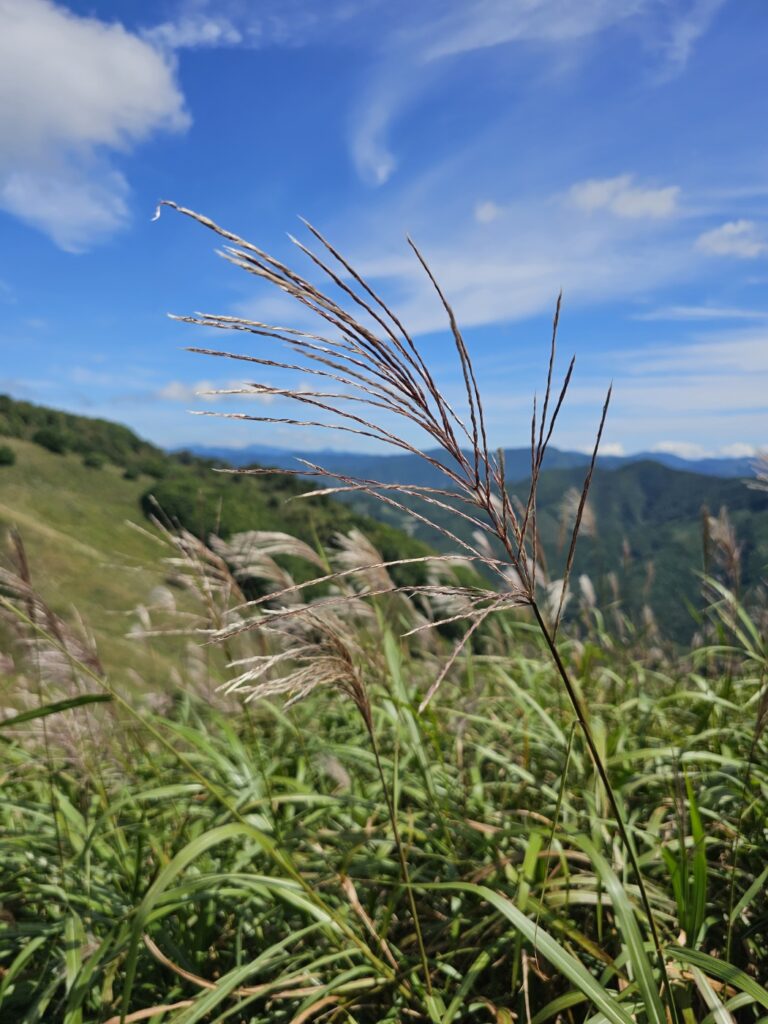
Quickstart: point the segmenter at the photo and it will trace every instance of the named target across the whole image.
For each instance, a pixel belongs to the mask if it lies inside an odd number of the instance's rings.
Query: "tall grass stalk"
[[[320,378],[335,385],[330,391],[252,383],[225,393],[281,397],[318,412],[327,418],[311,420],[217,412],[210,414],[262,423],[279,423],[340,431],[377,440],[393,448],[419,457],[445,477],[445,488],[392,485],[333,472],[307,460],[303,472],[338,483],[317,493],[333,494],[361,491],[435,528],[499,580],[500,592],[492,596],[480,589],[474,596],[475,610],[467,615],[470,625],[423,698],[421,709],[434,697],[455,660],[488,616],[511,606],[530,606],[581,728],[635,876],[660,969],[670,1013],[677,1015],[667,978],[664,955],[643,876],[609,774],[594,739],[585,709],[555,643],[611,394],[610,387],[601,414],[591,461],[582,487],[560,586],[560,596],[552,624],[546,622],[537,597],[537,569],[540,559],[537,525],[537,488],[546,453],[571,380],[575,359],[571,359],[558,393],[552,390],[561,299],[557,297],[545,390],[539,418],[535,397],[531,425],[531,472],[528,499],[518,514],[505,485],[503,458],[489,454],[483,406],[474,368],[455,314],[424,256],[409,238],[408,243],[435,290],[447,318],[463,380],[468,424],[444,397],[415,342],[399,318],[348,261],[310,223],[305,226],[327,254],[323,258],[295,238],[290,239],[364,319],[274,257],[194,211],[164,202],[230,242],[221,253],[228,261],[287,293],[339,335],[317,334],[233,316],[202,315],[177,319],[211,328],[233,330],[276,341],[305,361],[301,363],[195,347],[191,351]],[[451,530],[429,519],[429,506],[451,510],[501,546],[506,558],[494,559],[482,547],[459,540]],[[443,454],[439,457],[408,441],[404,434],[418,427]],[[384,425],[384,413],[404,424],[402,433]],[[407,499],[419,499],[426,508],[414,511]],[[414,906],[414,923],[422,943]],[[372,413],[351,411],[358,407]]]

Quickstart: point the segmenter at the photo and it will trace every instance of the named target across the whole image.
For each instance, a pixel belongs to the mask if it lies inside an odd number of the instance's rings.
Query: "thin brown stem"
[[[424,942],[420,919],[410,878],[410,874],[390,788],[384,772],[378,744],[369,712],[363,714],[370,740],[390,819],[402,877],[408,896],[410,910],[413,921],[426,986],[427,994],[432,996],[432,985],[429,965]]]
[[[597,773],[602,783],[611,808],[614,820],[636,878],[641,900],[659,965],[662,981],[673,1019],[677,1018],[675,1003],[667,972],[663,950],[649,898],[640,867],[623,815],[590,726],[584,704],[567,670],[557,647],[537,604],[534,599],[531,604],[537,623],[551,655],[583,734]]]

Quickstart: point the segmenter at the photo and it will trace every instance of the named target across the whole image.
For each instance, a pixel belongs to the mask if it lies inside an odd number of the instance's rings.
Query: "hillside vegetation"
[[[91,460],[94,468],[106,461],[131,473],[162,474],[166,458],[161,449],[141,439],[127,427],[108,421],[73,414],[13,399],[6,395],[0,395],[0,436],[32,441],[58,454],[71,452]]]
[[[458,590],[452,610],[439,597],[398,592],[366,597],[387,584],[386,573],[372,565],[318,599],[303,590],[267,601],[268,614],[242,606],[245,589],[267,594],[291,582],[270,558],[280,550],[318,571],[317,554],[291,538],[249,533],[216,545],[216,556],[190,535],[165,538],[180,574],[189,582],[187,610],[156,606],[143,623],[151,644],[176,631],[220,638],[197,665],[137,688],[134,658],[106,674],[81,662],[60,628],[47,619],[41,635],[24,620],[35,598],[22,589],[10,649],[24,674],[13,679],[17,718],[0,719],[0,902],[0,1019],[26,1024],[116,1024],[150,1019],[158,1024],[301,1022],[322,1019],[360,1024],[423,1019],[438,1024],[605,1019],[615,1024],[666,1024],[669,995],[681,1023],[759,1024],[768,1010],[768,917],[765,904],[768,852],[764,807],[768,797],[765,621],[753,620],[728,591],[712,589],[709,640],[692,659],[658,662],[641,638],[615,636],[599,607],[582,600],[579,636],[561,646],[562,658],[589,707],[587,715],[635,846],[663,956],[666,996],[636,878],[629,869],[603,786],[554,666],[529,626],[509,615],[498,616],[454,664],[427,714],[417,710],[453,646],[426,623],[463,610]],[[353,535],[346,546],[324,552],[333,569],[377,558]],[[304,700],[289,711],[279,706],[290,695]],[[14,593],[13,577],[5,574],[3,592]]]
[[[700,573],[718,569],[718,555],[705,521],[725,509],[738,547],[738,586],[748,593],[758,587],[768,564],[768,501],[764,492],[746,487],[742,481],[715,478],[677,471],[649,462],[638,462],[610,471],[598,469],[593,476],[586,525],[580,536],[573,572],[588,575],[604,603],[615,602],[637,622],[646,606],[652,610],[665,637],[685,643],[698,628],[703,605]],[[562,559],[584,480],[584,469],[551,470],[540,475],[537,504],[539,530],[546,560],[555,567]],[[392,525],[411,530],[414,536],[442,551],[456,547],[436,530],[414,520],[404,511],[380,508],[375,497],[356,494],[349,499],[361,514],[383,514]],[[431,508],[430,519],[470,541],[474,528],[444,509]],[[510,491],[522,498],[529,490],[529,479],[510,484]],[[420,503],[406,497],[402,504],[421,509]]]
[[[0,467],[0,521],[5,535],[7,528],[17,528],[23,540],[33,581],[54,610],[67,619],[80,614],[99,638],[99,647],[107,665],[113,668],[135,662],[140,675],[150,670],[141,647],[125,637],[135,620],[134,609],[152,600],[152,591],[164,583],[167,573],[161,561],[162,550],[152,529],[136,530],[129,523],[145,525],[139,507],[140,495],[150,482],[148,478],[126,479],[119,467],[108,465],[96,470],[83,465],[82,457],[72,454],[57,455],[33,442],[9,439],[7,443],[17,455],[14,465]],[[152,658],[162,657],[162,645]]]

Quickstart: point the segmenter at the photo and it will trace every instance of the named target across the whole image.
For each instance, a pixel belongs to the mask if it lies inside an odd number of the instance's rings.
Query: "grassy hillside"
[[[1,444],[16,456],[0,464],[0,528],[17,527],[26,548],[33,581],[45,601],[66,620],[81,615],[98,639],[102,659],[108,671],[128,661],[145,682],[167,677],[168,661],[180,665],[184,642],[170,639],[149,649],[125,635],[137,623],[136,607],[150,602],[153,589],[167,582],[168,571],[162,560],[170,553],[162,544],[161,534],[147,518],[158,514],[170,525],[181,525],[204,540],[213,532],[225,537],[242,530],[286,531],[314,546],[328,544],[337,532],[361,528],[387,557],[393,559],[424,554],[428,548],[394,528],[369,519],[330,499],[318,498],[310,503],[294,500],[311,485],[278,475],[246,477],[215,473],[211,461],[182,456],[170,456],[147,445],[124,427],[3,399],[0,403],[0,426],[7,428]],[[17,432],[33,435],[47,416],[67,442],[62,453],[49,449],[50,435],[35,441],[8,435],[8,423],[15,423]],[[304,578],[306,568],[281,555],[278,559]],[[89,438],[86,452],[71,439]],[[174,590],[174,597],[184,609],[185,593]],[[413,578],[414,570],[403,569],[401,580]],[[137,468],[152,455],[144,473]]]
[[[68,619],[76,608],[100,639],[100,647],[107,669],[127,660],[138,661],[138,671],[146,671],[144,648],[124,636],[135,620],[133,608],[148,601],[153,588],[164,582],[163,547],[152,538],[153,528],[145,521],[138,501],[150,482],[149,478],[125,479],[121,470],[108,464],[99,469],[85,467],[79,454],[57,455],[30,441],[7,439],[6,443],[16,452],[16,464],[0,467],[0,527],[18,527],[28,555],[33,581],[54,611]],[[145,533],[130,527],[130,522],[141,525]],[[160,651],[152,659],[172,653]]]
[[[110,421],[76,415],[27,402],[15,400],[6,395],[0,395],[0,436],[33,441],[59,454],[66,452],[76,453],[95,462],[107,461],[135,473],[145,472],[154,475],[162,475],[166,456],[162,450],[140,438],[127,427]]]

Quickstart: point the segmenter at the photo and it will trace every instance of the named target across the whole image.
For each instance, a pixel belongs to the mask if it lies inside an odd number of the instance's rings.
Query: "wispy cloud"
[[[700,306],[669,306],[635,314],[632,319],[643,321],[678,321],[682,322],[691,321],[755,320],[768,319],[768,310],[733,307],[721,307],[702,305]]]
[[[725,0],[693,0],[688,9],[681,12],[678,17],[671,21],[667,34],[660,39],[659,45],[667,60],[667,67],[663,73],[670,75],[679,72],[688,62],[696,45],[709,29],[719,10],[724,6]]]
[[[764,399],[768,391],[768,332],[765,327],[707,332],[684,341],[605,354],[602,363],[615,381],[613,409],[611,415],[612,435],[621,439],[642,436],[649,448],[672,451],[685,457],[703,457],[710,454],[728,455],[732,457],[750,455],[768,436],[768,407]],[[598,384],[575,388],[577,401],[597,400],[600,390]]]
[[[155,48],[118,24],[78,16],[51,0],[0,0],[0,67],[0,135],[11,142],[0,149],[0,207],[48,234],[63,249],[76,252],[87,248],[125,223],[128,217],[128,182],[113,162],[116,153],[126,153],[155,132],[184,130],[190,123],[172,66]]]
[[[661,284],[672,285],[694,273],[697,260],[690,257],[690,240],[678,230],[675,218],[597,216],[572,202],[568,191],[530,194],[524,199],[472,208],[461,207],[459,184],[466,168],[463,164],[452,168],[445,182],[431,176],[428,182],[415,184],[410,195],[401,192],[366,219],[350,245],[350,254],[367,276],[379,279],[409,327],[418,334],[445,328],[445,316],[431,286],[396,232],[396,225],[407,225],[432,267],[465,327],[517,320],[550,310],[561,288],[570,307],[592,302],[644,296]],[[344,244],[343,228],[339,243]]]
[[[190,403],[201,399],[207,402],[216,402],[230,397],[243,398],[269,404],[277,397],[268,393],[246,392],[231,396],[223,392],[231,390],[237,390],[242,392],[243,385],[240,381],[220,382],[214,382],[207,380],[190,383],[178,380],[172,380],[153,392],[153,397],[160,400],[184,403]]]
[[[143,37],[156,46],[173,50],[206,47],[238,46],[248,38],[258,37],[259,33],[252,26],[249,32],[242,31],[227,17],[195,11],[188,13],[181,13],[177,19],[165,21],[142,31]]]
[[[713,455],[744,457],[765,444],[768,437],[768,331],[763,327],[725,331],[709,331],[681,341],[602,351],[599,358],[578,358],[568,401],[564,406],[555,443],[562,448],[585,449],[591,444],[594,416],[604,398],[608,380],[613,380],[613,395],[608,420],[604,452],[663,450],[690,457]],[[477,367],[489,426],[496,443],[524,444],[526,398],[532,385],[530,372],[519,371],[512,375],[502,352],[481,361]],[[568,308],[560,328],[566,337],[569,332]]]
[[[352,122],[351,153],[362,179],[377,185],[387,182],[399,163],[389,137],[393,126],[404,109],[415,102],[437,75],[447,74],[461,55],[504,46],[546,48],[557,58],[569,55],[565,63],[572,68],[580,66],[579,54],[585,43],[609,31],[622,30],[634,33],[643,25],[650,49],[660,56],[660,70],[666,79],[681,72],[724,0],[696,0],[661,6],[653,0],[584,0],[576,5],[570,0],[471,0],[449,5],[433,0],[401,9],[395,27],[382,25],[379,64],[366,90],[362,93]],[[652,216],[666,216],[676,197],[671,191],[666,196],[648,197]],[[645,216],[642,197],[636,195],[626,202],[627,216]]]
[[[668,186],[659,188],[636,186],[632,175],[625,174],[614,178],[602,179],[593,179],[575,184],[570,189],[569,196],[574,205],[586,211],[607,210],[617,216],[628,218],[668,218],[676,212],[681,189],[677,186]]]
[[[664,440],[654,444],[650,450],[654,452],[671,454],[687,460],[699,460],[709,458],[753,458],[757,453],[757,448],[752,444],[737,442],[717,448],[710,448],[697,442],[681,440]]]
[[[617,3],[606,0],[583,0],[578,5],[566,0],[535,0],[523,3],[518,0],[470,0],[464,3],[432,10],[434,16],[413,33],[421,39],[423,60],[429,61],[514,42],[524,41],[557,44],[589,37],[633,17],[648,5],[641,0]]]
[[[502,207],[490,200],[486,200],[478,203],[475,207],[474,212],[475,220],[479,223],[484,224],[491,223],[503,215],[504,211]]]
[[[207,47],[242,47],[253,48],[276,47],[295,48],[332,39],[335,45],[358,46],[371,36],[365,21],[371,17],[376,18],[377,8],[385,6],[379,0],[326,0],[321,4],[308,0],[261,0],[257,3],[249,3],[244,0],[170,0],[163,8],[166,18],[158,24],[146,23],[141,35],[160,47],[173,50]]]
[[[202,381],[191,384],[177,380],[171,380],[153,393],[155,397],[162,400],[188,403],[215,387],[210,381]]]
[[[758,379],[763,375],[768,375],[768,329],[763,327],[706,333],[683,343],[655,345],[626,353],[616,353],[617,358],[623,362],[629,372],[635,375],[666,375],[671,371],[684,371],[692,377],[718,379],[724,371],[745,375],[744,386],[749,387],[746,378]],[[727,395],[727,400],[737,402],[740,395]]]
[[[350,141],[351,156],[357,172],[365,182],[374,185],[381,185],[387,182],[396,168],[398,162],[388,143],[387,136],[394,110],[400,105],[408,91],[405,74],[397,83],[387,83],[386,88],[373,88],[364,103],[362,113],[355,115]]]
[[[768,252],[768,244],[763,233],[755,222],[747,219],[728,222],[699,236],[695,246],[701,251],[712,255],[736,257],[742,259],[754,259]]]

